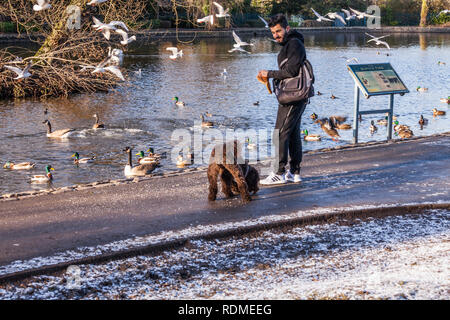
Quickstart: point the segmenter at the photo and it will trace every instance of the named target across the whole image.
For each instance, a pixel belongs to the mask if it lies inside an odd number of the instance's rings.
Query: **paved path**
[[[242,205],[239,197],[225,201],[221,192],[217,201],[212,203],[207,202],[207,179],[204,171],[175,176],[154,178],[141,182],[44,195],[12,201],[0,201],[0,266],[15,260],[49,255],[53,253],[82,246],[91,246],[142,235],[156,234],[162,231],[183,229],[189,226],[239,221],[265,215],[284,214],[317,208],[336,208],[361,205],[404,204],[432,202],[450,202],[450,134],[436,136],[401,142],[396,142],[316,153],[309,153],[304,156],[304,165],[302,171],[303,181],[300,185],[291,184],[261,188],[250,204]]]

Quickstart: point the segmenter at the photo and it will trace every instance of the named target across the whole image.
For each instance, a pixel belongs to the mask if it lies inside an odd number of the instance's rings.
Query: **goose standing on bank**
[[[75,129],[69,129],[71,128],[57,130],[52,132],[52,130],[51,123],[48,121],[50,120],[45,120],[43,123],[47,125],[47,137],[52,138],[66,138],[70,136],[71,134]]]
[[[128,162],[124,169],[124,172],[125,176],[144,176],[149,174],[154,171],[157,165],[156,163],[142,164],[132,167],[132,149],[131,147],[127,147],[123,150],[128,154]]]

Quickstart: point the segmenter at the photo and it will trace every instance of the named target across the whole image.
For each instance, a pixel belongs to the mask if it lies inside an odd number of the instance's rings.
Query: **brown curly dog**
[[[235,140],[230,143],[219,144],[214,147],[211,153],[209,164],[207,172],[209,183],[209,194],[208,198],[211,202],[215,200],[218,192],[218,176],[220,176],[222,187],[222,191],[228,199],[234,196],[233,192],[240,194],[243,202],[246,203],[251,201],[250,192],[256,193],[259,189],[258,185],[259,181],[259,174],[257,170],[248,164],[248,161],[243,161],[240,155],[241,153],[241,145]]]

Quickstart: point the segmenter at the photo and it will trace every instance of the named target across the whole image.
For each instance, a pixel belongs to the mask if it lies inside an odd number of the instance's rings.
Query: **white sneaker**
[[[294,174],[294,175],[288,170],[285,175],[285,180],[291,182],[298,183],[302,181],[300,174]]]
[[[260,180],[260,184],[263,185],[270,185],[279,184],[283,184],[287,182],[284,175],[278,175],[274,173],[271,173],[269,176],[262,180]]]

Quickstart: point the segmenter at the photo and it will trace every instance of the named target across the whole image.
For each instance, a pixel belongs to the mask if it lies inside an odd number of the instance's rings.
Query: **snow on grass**
[[[174,250],[166,251],[156,256],[143,256],[97,265],[87,265],[76,267],[77,273],[35,277],[17,285],[0,286],[0,298],[5,299],[445,299],[449,299],[450,277],[450,210],[433,210],[425,214],[413,214],[375,219],[340,221],[330,224],[268,230],[249,236],[210,241],[200,240],[191,241],[188,246]]]
[[[182,230],[172,231],[167,231],[146,236],[138,236],[133,238],[112,242],[108,244],[89,247],[81,247],[57,253],[51,256],[43,257],[37,257],[27,260],[17,260],[7,265],[0,266],[0,275],[51,265],[62,263],[70,261],[133,248],[158,244],[165,241],[171,241],[194,237],[198,237],[213,232],[250,227],[257,225],[279,222],[302,217],[311,217],[324,214],[340,212],[344,214],[351,211],[386,207],[384,208],[396,207],[398,204],[381,204],[377,206],[368,205],[349,206],[344,208],[320,208],[279,215],[270,215],[238,222],[233,222],[208,225],[191,226]],[[412,203],[403,205],[433,204],[432,203]],[[444,202],[440,200],[433,203],[438,204]]]

